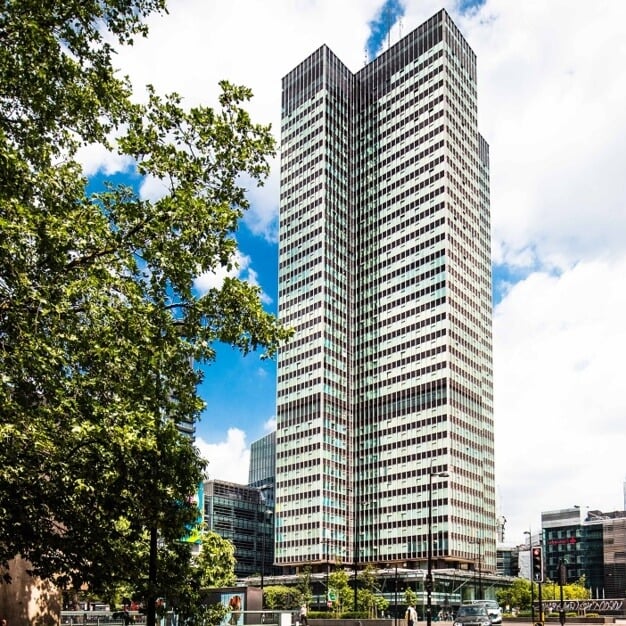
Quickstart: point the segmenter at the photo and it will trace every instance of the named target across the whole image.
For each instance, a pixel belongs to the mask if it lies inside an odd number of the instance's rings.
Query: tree
[[[590,598],[590,591],[586,586],[586,579],[584,575],[575,582],[563,585],[563,596],[564,600],[582,600]],[[546,599],[560,599],[560,588],[558,583],[550,580],[547,580],[543,585],[543,597]]]
[[[306,565],[298,576],[296,586],[300,599],[301,604],[309,605],[313,597],[311,575],[311,567]]]
[[[303,603],[299,592],[291,587],[279,585],[272,585],[264,587],[264,603],[267,608],[277,610],[285,610],[287,611],[296,609]]]
[[[499,602],[503,606],[516,607],[522,610],[529,610],[531,606],[531,581],[521,578],[516,578],[509,587],[496,591],[496,596]],[[590,592],[585,585],[585,579],[584,576],[574,583],[570,583],[563,586],[563,596],[565,600],[586,599],[590,597]],[[556,599],[560,598],[560,590],[558,585],[549,580],[542,584],[543,599]],[[535,584],[534,596],[536,600],[538,596],[537,585]]]
[[[334,613],[338,617],[344,612],[351,608],[356,609],[353,605],[354,600],[353,598],[354,594],[349,582],[350,580],[350,575],[343,567],[338,567],[333,571],[329,573],[329,588],[334,591],[337,598],[333,606]]]
[[[418,598],[417,594],[414,590],[409,587],[407,587],[404,592],[404,599],[406,604],[409,605],[416,606]]]
[[[338,618],[343,612],[348,611],[354,602],[354,590],[350,585],[350,574],[342,567],[336,567],[328,576],[328,587],[335,592],[336,599],[333,603],[333,611]]]
[[[208,589],[235,585],[235,549],[233,543],[212,532],[203,533],[201,552],[189,565],[189,561],[174,559],[175,563],[183,564],[184,571],[176,572],[175,568],[169,567],[166,558],[158,561],[169,569],[169,573],[162,572],[162,577],[169,576],[168,585],[172,606],[183,623],[196,623],[219,624],[229,609],[220,604],[212,604],[208,599]]]
[[[357,594],[358,610],[367,612],[368,618],[373,618],[378,617],[378,613],[386,610],[389,604],[387,600],[381,595],[379,595],[380,591],[376,577],[376,570],[371,564],[367,564],[359,575],[359,580],[361,584]]]
[[[260,183],[268,172],[267,158],[275,150],[269,127],[253,124],[243,106],[251,96],[250,90],[223,82],[219,108],[184,108],[178,95],[160,96],[150,87],[146,104],[132,103],[130,81],[118,77],[111,61],[116,49],[147,33],[143,20],[150,12],[166,10],[164,0],[5,0],[0,17],[0,438],[0,565],[19,554],[31,562],[33,574],[76,589],[87,582],[96,592],[119,582],[146,579],[148,543],[157,530],[161,544],[174,546],[180,559],[187,558],[184,547],[175,545],[198,513],[190,499],[202,477],[204,462],[192,444],[178,433],[175,422],[197,418],[204,407],[195,390],[201,377],[194,364],[214,360],[216,341],[230,344],[245,353],[261,348],[270,357],[289,332],[261,307],[258,288],[233,278],[201,295],[193,283],[197,275],[233,265],[236,227],[248,204],[239,180],[242,174]],[[138,173],[161,182],[164,195],[156,201],[145,200],[127,186],[108,184],[104,190],[89,195],[76,150],[91,143],[107,147],[133,159]]]
[[[521,610],[525,610],[530,609],[531,603],[531,584],[529,580],[521,578],[515,578],[510,586],[497,590],[496,597],[500,605],[504,606],[515,607]]]

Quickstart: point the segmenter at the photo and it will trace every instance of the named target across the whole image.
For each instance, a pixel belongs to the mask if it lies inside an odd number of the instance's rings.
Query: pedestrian
[[[412,605],[408,605],[405,615],[407,626],[415,626],[417,619],[417,613],[415,607]]]
[[[307,612],[307,608],[306,604],[302,604],[300,608],[300,612],[299,619],[300,626],[308,626]]]

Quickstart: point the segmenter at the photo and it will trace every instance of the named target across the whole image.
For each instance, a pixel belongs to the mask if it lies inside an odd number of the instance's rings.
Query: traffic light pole
[[[543,551],[541,546],[536,546],[531,548],[531,589],[534,582],[538,582],[538,606],[539,614],[534,626],[543,626],[544,622],[544,616],[542,602],[542,583],[544,578],[543,563]]]
[[[560,598],[560,602],[559,619],[561,626],[564,626],[565,622],[564,597],[563,592],[563,587],[567,582],[567,575],[566,566],[562,558],[559,564],[559,576]]]

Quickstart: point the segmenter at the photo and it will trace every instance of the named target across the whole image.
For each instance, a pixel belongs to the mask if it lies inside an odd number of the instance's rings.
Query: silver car
[[[476,600],[473,604],[480,604],[484,605],[486,609],[492,624],[502,624],[502,611],[497,601],[493,600]]]
[[[454,620],[453,626],[491,626],[491,621],[484,605],[480,604],[471,604],[469,605],[463,605],[459,608]]]

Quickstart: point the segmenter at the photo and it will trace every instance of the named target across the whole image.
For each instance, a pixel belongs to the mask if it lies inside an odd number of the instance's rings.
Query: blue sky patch
[[[472,12],[476,10],[485,4],[485,0],[460,0],[458,5],[460,13],[465,13]]]
[[[366,43],[366,49],[369,61],[373,60],[384,46],[385,39],[388,35],[392,27],[400,17],[404,16],[404,8],[399,0],[387,0],[380,9],[375,19],[369,23],[370,29],[370,35]]]

